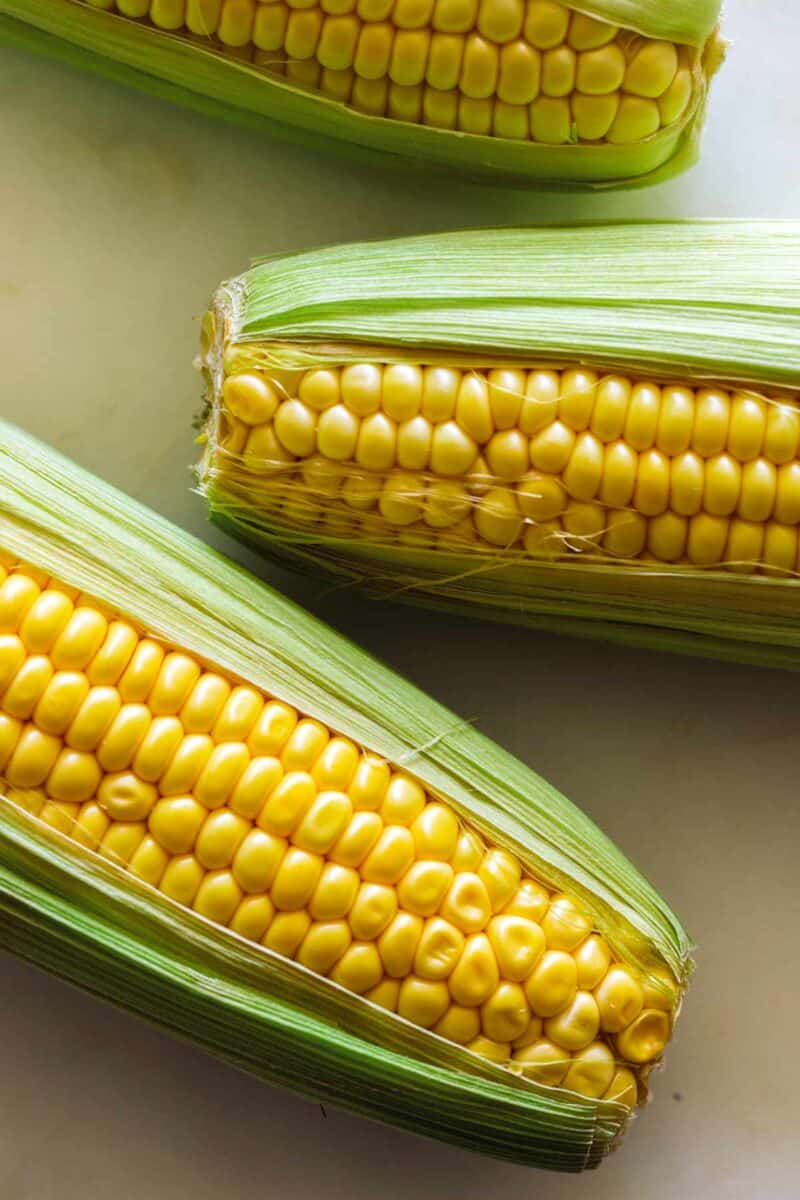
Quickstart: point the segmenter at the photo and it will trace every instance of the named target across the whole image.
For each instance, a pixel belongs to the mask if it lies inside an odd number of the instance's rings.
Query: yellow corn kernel
[[[762,560],[765,528],[763,524],[734,519],[730,523],[728,538],[723,558],[728,569],[744,574],[754,572]]]
[[[264,702],[259,694],[252,688],[238,685],[230,691],[212,728],[212,735],[216,743],[246,741],[251,733],[264,706]]]
[[[95,757],[87,753],[63,749],[58,756],[49,774],[45,785],[48,796],[55,800],[71,803],[82,803],[95,795],[103,775]]]
[[[623,508],[630,504],[635,491],[639,466],[639,456],[623,440],[606,445],[603,458],[603,470],[599,496],[601,503],[609,507]]]
[[[745,393],[735,393],[732,400],[731,415],[726,450],[743,464],[756,457],[761,452],[766,433],[767,421],[767,407],[761,398]]]
[[[16,573],[7,576],[0,585],[0,634],[17,633],[26,615],[40,595],[41,590],[38,584],[26,574]]]
[[[128,667],[139,642],[136,632],[127,622],[117,620],[109,623],[105,637],[100,647],[87,667],[87,678],[91,685],[116,685]],[[68,667],[68,663],[62,659],[58,663],[59,668]]]
[[[771,522],[766,527],[764,538],[763,561],[767,570],[779,574],[789,574],[795,572],[798,555],[798,532],[796,528]]]
[[[595,399],[590,422],[591,433],[603,443],[615,442],[623,435],[632,393],[630,381],[621,377],[607,376],[599,380],[595,390]]]
[[[533,140],[545,144],[560,145],[569,142],[572,136],[572,120],[570,107],[568,99],[540,95],[529,106],[531,136]]]
[[[632,144],[646,139],[658,131],[660,124],[660,113],[655,101],[628,94],[622,94],[616,116],[607,135],[607,140],[613,144]]]
[[[292,834],[312,804],[317,794],[314,782],[310,775],[301,771],[291,771],[282,777],[269,796],[257,819],[257,824],[263,829],[276,836],[288,836]]]
[[[570,496],[579,500],[592,500],[597,493],[603,475],[604,455],[602,443],[592,434],[584,431],[578,435],[572,454],[563,475],[564,484]]]
[[[541,431],[532,438],[530,444],[530,457],[533,466],[541,471],[558,475],[566,466],[573,452],[576,439],[575,432],[559,419]]]
[[[526,995],[534,1013],[543,1018],[554,1016],[572,1003],[577,991],[577,969],[575,961],[569,953],[556,949],[547,949],[525,984]]]
[[[562,1081],[562,1086],[579,1094],[594,1097],[603,1096],[610,1086],[615,1072],[614,1057],[610,1049],[602,1042],[595,1042],[576,1052]]]
[[[561,1085],[569,1067],[571,1059],[569,1052],[545,1038],[540,1038],[530,1044],[515,1052],[513,1056],[514,1062],[520,1065],[524,1076],[540,1084],[553,1087]]]
[[[616,1101],[628,1108],[634,1108],[638,1099],[638,1088],[636,1078],[632,1071],[627,1068],[622,1067],[615,1070],[611,1083],[603,1094],[603,1098]]]
[[[420,860],[413,864],[398,885],[397,892],[399,902],[403,909],[421,916],[429,916],[436,912],[453,880],[453,871],[447,862]]]
[[[796,457],[800,440],[800,412],[795,405],[775,403],[769,405],[763,451],[765,457],[771,462],[779,466],[789,462]]]
[[[409,975],[401,983],[399,993],[397,1010],[400,1015],[414,1024],[427,1028],[434,1026],[446,1012],[450,1002],[447,984],[441,981],[425,980]]]
[[[531,879],[524,879],[504,909],[505,914],[522,917],[534,923],[539,923],[550,905],[550,895],[542,885]]]
[[[51,681],[54,673],[51,663],[47,657],[39,655],[32,655],[27,658],[13,677],[0,702],[6,714],[26,721],[30,718]]]
[[[670,1032],[670,1019],[666,1012],[651,1008],[645,1008],[635,1020],[616,1036],[616,1044],[621,1056],[630,1063],[641,1064],[655,1060],[662,1053]]]
[[[354,869],[345,867],[328,861],[323,868],[322,874],[309,904],[309,913],[316,921],[327,921],[338,920],[346,916],[353,904],[360,885],[360,877]]]
[[[618,510],[607,513],[606,531],[603,536],[603,548],[612,556],[622,558],[635,558],[643,551],[648,533],[648,522],[640,514],[627,510]]]
[[[571,16],[568,40],[570,45],[575,49],[580,51],[593,49],[606,45],[614,39],[618,32],[618,27],[606,21],[582,14],[574,11]]]
[[[323,867],[323,860],[319,855],[290,846],[281,861],[270,891],[272,901],[278,910],[292,910],[305,907],[310,900],[319,882]]]
[[[487,932],[493,948],[501,975],[512,982],[523,982],[532,972],[545,950],[545,938],[540,926],[522,916],[505,913],[491,919],[487,927]]]
[[[666,509],[669,499],[670,477],[670,464],[665,455],[656,449],[651,449],[639,455],[638,466],[633,501],[635,508],[645,516],[657,516]]]
[[[409,868],[414,858],[414,840],[409,830],[400,826],[393,825],[385,827],[377,842],[364,861],[361,867],[362,878],[369,882],[381,884],[396,884]]]
[[[729,394],[715,389],[702,389],[696,394],[695,417],[692,435],[692,448],[705,459],[721,454],[725,450],[730,422],[731,408]]]
[[[311,918],[305,910],[293,912],[277,912],[262,939],[262,944],[268,949],[283,956],[293,958],[311,925]]]
[[[451,1004],[445,1013],[433,1027],[433,1032],[451,1042],[463,1045],[473,1041],[479,1036],[481,1027],[480,1016],[476,1009]]]
[[[25,649],[19,637],[13,634],[1,634],[0,639],[0,691],[4,691],[16,676],[26,659]],[[88,687],[82,675],[76,673],[72,678],[77,681],[82,691],[81,700],[88,691]],[[71,712],[77,710],[77,702],[74,709],[68,709],[68,715],[61,727],[62,731],[66,728],[71,718]],[[56,728],[53,732],[60,731]]]
[[[198,834],[209,812],[191,795],[170,797],[158,801],[153,807],[149,815],[148,826],[150,832],[160,845],[171,854],[180,855],[189,853],[192,849]]]
[[[352,936],[349,927],[345,921],[339,920],[314,921],[300,944],[296,954],[296,961],[311,970],[321,974],[327,974],[351,944]]]
[[[540,1017],[531,1016],[527,1027],[523,1033],[513,1041],[512,1047],[515,1051],[520,1050],[532,1044],[541,1038],[543,1030],[543,1022]]]
[[[120,696],[115,688],[95,687],[90,690],[73,719],[64,736],[65,743],[73,749],[87,751],[95,751],[122,707]]]
[[[339,865],[358,868],[365,859],[378,840],[383,830],[383,822],[375,812],[362,811],[354,814],[347,827],[329,852],[329,858]]]
[[[49,801],[44,804],[39,813],[39,819],[45,824],[65,835],[72,836],[78,818],[79,806],[76,802]]]
[[[395,889],[385,884],[370,882],[362,882],[348,916],[349,923],[355,937],[360,940],[374,940],[387,928],[397,913],[398,903]]]
[[[352,805],[346,793],[334,791],[325,791],[319,793],[303,817],[299,825],[292,835],[292,842],[300,848],[319,854],[326,854],[337,841],[346,829],[353,814]]]
[[[239,777],[228,800],[229,807],[243,817],[254,819],[259,815],[269,795],[275,790],[283,775],[283,768],[277,759],[267,756],[258,756],[251,759],[244,771]],[[163,791],[164,779],[160,785]]]
[[[647,532],[647,546],[649,551],[656,559],[666,562],[678,562],[684,554],[688,535],[688,519],[668,511],[650,520]]]
[[[342,404],[337,404],[323,411],[318,420],[316,432],[318,451],[327,458],[337,461],[345,461],[354,457],[360,436],[360,420]]]
[[[253,829],[248,832],[239,845],[232,863],[232,869],[237,882],[245,892],[254,893],[265,891],[270,888],[288,848],[286,839],[275,836],[259,829]]]
[[[706,512],[713,516],[727,516],[734,512],[738,504],[742,483],[742,465],[728,454],[722,454],[706,462],[703,507]]]
[[[208,814],[198,834],[194,849],[195,856],[209,870],[220,869],[230,865],[244,838],[251,828],[250,822],[227,809],[223,808]]]
[[[170,861],[169,855],[153,836],[148,834],[141,841],[129,860],[129,869],[132,874],[153,886],[158,886]]]
[[[764,522],[772,515],[776,497],[777,485],[777,470],[773,463],[764,458],[757,458],[746,463],[742,469],[741,490],[738,507],[738,515],[747,521]]]
[[[501,848],[496,847],[487,851],[476,873],[485,885],[493,912],[499,912],[516,892],[521,880],[521,866],[516,857]]]
[[[694,394],[691,389],[675,386],[667,386],[662,389],[661,402],[656,437],[656,447],[669,457],[683,454],[690,445],[695,416]]]
[[[162,795],[169,795],[192,792],[210,758],[214,748],[214,743],[208,735],[187,735],[179,743],[176,750],[159,780],[159,790]]]
[[[567,502],[564,486],[560,480],[547,475],[531,473],[517,487],[517,500],[520,510],[524,516],[536,522],[549,521],[563,512]]]
[[[682,516],[692,516],[699,511],[702,504],[705,484],[705,463],[695,452],[687,451],[673,458],[671,465],[670,494],[670,505],[674,512]]]
[[[61,750],[61,740],[44,733],[30,724],[22,729],[21,723],[4,720],[7,744],[11,749],[10,755],[0,750],[0,760],[5,780],[14,788],[23,790],[41,787],[50,773]]]
[[[36,598],[26,613],[19,626],[19,636],[29,654],[47,654],[65,629],[73,612],[73,603],[63,593],[51,588],[46,588]]]
[[[595,1038],[599,1030],[600,1018],[598,1003],[590,992],[578,990],[569,1006],[561,1012],[544,1021],[544,1035],[551,1041],[567,1050],[578,1051],[588,1046]]]
[[[186,906],[191,906],[205,877],[205,871],[192,855],[183,856],[172,858],[168,863],[160,878],[159,889],[166,895],[180,904]]]
[[[250,426],[262,425],[272,419],[278,407],[279,398],[271,384],[262,376],[252,373],[244,373],[227,377],[223,384],[223,401],[228,410],[239,420]]]
[[[112,821],[100,842],[98,849],[101,855],[120,865],[129,865],[134,855],[146,837],[146,825],[142,822],[128,822]]]
[[[574,951],[573,955],[577,969],[577,982],[580,989],[591,990],[595,988],[605,976],[611,964],[611,955],[609,947],[604,938],[597,934],[593,934]]]
[[[619,963],[610,968],[595,990],[594,994],[599,1012],[599,1027],[606,1033],[617,1033],[626,1028],[640,1013],[645,1003],[642,988],[633,972]]]
[[[250,895],[243,898],[239,903],[229,923],[229,929],[250,941],[260,942],[266,933],[275,915],[275,910],[269,897],[264,895]]]
[[[199,679],[184,702],[179,714],[181,722],[187,734],[208,734],[212,729],[231,691],[230,685],[219,676],[212,673],[205,673]]]
[[[453,924],[441,917],[432,916],[425,922],[417,946],[413,963],[413,971],[419,978],[434,980],[446,979],[452,972],[462,953],[465,942],[464,935]]]
[[[193,906],[196,911],[215,923],[226,924],[231,920],[243,897],[243,894],[231,872],[226,870],[212,870],[205,875],[195,896]]]
[[[678,54],[675,46],[667,42],[651,40],[643,40],[628,61],[623,85],[626,92],[639,97],[657,98],[663,94],[673,82],[678,69]]]
[[[691,563],[700,566],[711,566],[720,562],[723,558],[729,530],[729,522],[726,518],[709,515],[708,513],[700,513],[690,519],[687,553]]]
[[[489,938],[482,932],[467,937],[463,952],[448,981],[450,993],[457,1004],[467,1007],[476,1007],[484,1003],[496,990],[500,983],[498,963]]]
[[[120,695],[125,703],[141,703],[146,701],[155,683],[165,656],[164,648],[151,639],[142,639],[137,645],[129,662],[118,683]]]
[[[605,138],[616,117],[619,105],[619,94],[588,96],[576,91],[569,99],[577,137],[583,141],[598,141]]]
[[[540,921],[549,949],[573,951],[588,936],[592,928],[591,920],[582,912],[576,902],[566,895],[560,894],[553,896],[549,908]]]
[[[330,978],[350,991],[360,994],[370,993],[380,985],[383,973],[382,963],[375,945],[370,942],[356,942],[349,946],[330,973]],[[388,989],[396,1005],[399,998],[399,986],[395,994],[395,989]],[[384,994],[384,999],[390,998]]]
[[[142,821],[149,816],[158,799],[158,791],[154,786],[140,779],[131,772],[104,775],[97,792],[97,802],[114,821]]]
[[[397,980],[385,978],[378,984],[364,993],[365,998],[385,1010],[395,1012],[397,1008],[400,986]]]
[[[526,1030],[530,1022],[531,1014],[523,989],[517,983],[502,981],[480,1009],[481,1025],[484,1036],[501,1043],[512,1042]]]
[[[606,96],[618,91],[622,83],[626,70],[626,61],[622,49],[616,44],[607,44],[603,46],[585,51],[578,55],[575,81],[578,92],[593,96]]]
[[[800,463],[793,462],[779,468],[777,480],[775,509],[774,514],[777,521],[789,525],[794,525],[800,522]]]

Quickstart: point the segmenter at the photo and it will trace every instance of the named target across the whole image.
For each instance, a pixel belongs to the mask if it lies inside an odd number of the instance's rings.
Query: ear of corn
[[[368,161],[457,169],[499,183],[588,188],[654,182],[684,169],[695,158],[709,80],[721,61],[725,46],[715,30],[719,0],[665,5],[654,0],[600,0],[576,10],[555,0],[322,0],[315,6],[300,0],[9,0],[0,0],[0,36],[250,127],[314,146],[335,144]]]
[[[305,1094],[434,1137],[517,1161],[574,1171],[597,1164],[618,1138],[670,1034],[689,967],[686,934],[664,903],[591,823],[533,773],[356,648],[216,554],[9,426],[0,429],[0,945],[196,1041],[240,1066]]]
[[[219,290],[205,327],[203,359],[210,403],[200,477],[214,520],[289,562],[404,599],[561,631],[771,665],[799,666],[800,510],[800,226],[791,222],[676,222],[468,232],[326,249],[265,262]]]

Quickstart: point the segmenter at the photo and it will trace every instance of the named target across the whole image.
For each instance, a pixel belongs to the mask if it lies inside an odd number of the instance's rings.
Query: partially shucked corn
[[[800,376],[797,303],[779,290],[800,259],[796,225],[698,224],[470,233],[321,252],[255,268],[229,291],[223,288],[206,326],[204,358],[211,398],[203,476],[214,509],[243,533],[310,562],[350,571],[368,584],[438,601],[473,600],[502,615],[547,617],[546,590],[574,573],[588,595],[593,577],[604,621],[639,618],[607,609],[606,580],[621,598],[665,596],[679,606],[675,621],[686,623],[685,599],[774,607],[776,639],[785,640],[784,616],[800,583]],[[664,289],[674,303],[670,330],[656,325]],[[346,281],[323,278],[326,253]],[[706,263],[720,283],[696,282]],[[370,293],[381,307],[376,317],[363,307]],[[708,631],[708,610],[697,617],[697,632]],[[707,336],[697,312],[700,299],[706,304]],[[671,272],[664,286],[655,273],[661,264]],[[651,251],[655,283],[647,280]],[[295,293],[306,314],[294,312]],[[593,245],[602,265],[592,268]]]
[[[0,0],[0,10],[130,65],[134,53],[137,66],[195,90],[209,87],[209,76],[230,77],[230,93],[215,88],[215,97],[300,125],[312,130],[317,121],[336,137],[337,108],[349,114],[341,136],[365,146],[493,174],[581,183],[621,181],[684,165],[693,152],[709,79],[719,62],[723,46],[714,28],[720,6],[713,0],[686,2],[669,14],[656,2],[622,6],[613,0],[591,4],[591,14],[555,0],[283,0],[43,0]],[[488,161],[481,141],[441,138],[448,130],[504,144]],[[212,51],[202,59],[202,78],[195,82],[190,67],[192,50]],[[383,140],[382,126],[418,126],[418,131],[389,130]],[[175,39],[181,39],[186,53],[175,55]],[[440,131],[432,140],[421,128]]]
[[[427,766],[438,758],[435,749],[393,753],[355,727],[346,702],[321,713],[310,696],[299,704],[292,673],[309,671],[305,661],[265,688],[266,669],[243,673],[240,664],[290,650],[270,625],[269,594],[196,546],[178,562],[152,555],[156,540],[165,557],[180,535],[78,475],[63,518],[45,489],[38,495],[37,459],[47,462],[51,489],[59,470],[35,444],[0,428],[5,495],[0,522],[0,909],[4,904],[3,869],[14,862],[15,838],[28,837],[30,854],[50,857],[53,893],[70,898],[79,864],[93,876],[88,912],[107,882],[141,906],[205,921],[222,954],[235,946],[250,969],[277,962],[290,989],[297,966],[347,998],[337,1024],[357,1037],[366,1011],[384,1022],[390,1040],[415,1029],[422,1056],[455,1055],[452,1070],[485,1078],[564,1113],[588,1103],[615,1134],[647,1091],[647,1078],[671,1034],[686,973],[685,941],[661,955],[631,902],[615,913],[594,894],[595,846],[572,869],[563,835],[547,867],[535,835],[518,840],[501,803],[509,784],[499,774],[471,810],[458,783],[444,788]],[[228,631],[212,654],[191,609],[194,578],[187,557],[216,576],[215,594],[251,588],[262,639],[244,643],[237,665],[227,652],[231,630],[239,632],[235,604],[207,621],[207,633]],[[164,569],[185,573],[171,605],[166,595],[143,605],[135,587],[114,590],[113,578],[135,555],[151,588]],[[604,1131],[587,1157],[585,1146],[550,1154],[513,1144],[510,1156],[560,1166],[588,1165],[609,1141]],[[308,632],[319,656],[339,657],[340,648],[316,627]],[[122,506],[127,520],[118,544],[106,514]],[[462,757],[478,734],[443,732],[438,737],[459,742]],[[549,794],[545,825],[567,803]],[[282,601],[283,615],[301,625],[309,619]],[[628,866],[631,896],[649,894]],[[399,731],[410,697],[396,694]],[[518,812],[527,821],[536,806],[525,796]],[[481,1147],[498,1153],[507,1129]],[[95,526],[82,524],[87,494]],[[476,757],[463,782],[474,788]],[[658,915],[676,937],[674,923],[665,910]],[[386,695],[386,672],[372,693]],[[372,669],[367,661],[352,662],[349,670]],[[116,996],[137,1009],[136,996]],[[391,1097],[380,1114],[391,1120]]]

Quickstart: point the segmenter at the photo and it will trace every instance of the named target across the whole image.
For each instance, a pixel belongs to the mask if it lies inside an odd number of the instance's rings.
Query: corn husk
[[[800,387],[800,223],[788,221],[683,221],[475,231],[334,247],[265,261],[218,290],[205,362],[212,410],[218,407],[224,361],[266,370],[358,361],[442,362],[464,366],[582,364],[665,379],[713,382],[792,398]],[[247,541],[304,570],[327,572],[341,583],[407,601],[565,633],[766,665],[800,668],[800,578],[764,574],[736,575],[721,569],[592,561],[591,556],[549,562],[502,549],[486,554],[454,546],[446,550],[370,536],[334,535],[292,519],[290,500],[302,499],[300,479],[288,479],[276,504],[212,452],[201,465],[200,483],[213,519]]]
[[[725,43],[716,30],[721,0],[684,0],[666,5],[660,0],[596,0],[576,5],[581,11],[619,23],[649,37],[672,39],[703,52],[698,55],[693,102],[682,119],[635,146],[577,145],[548,146],[460,133],[364,115],[340,103],[305,90],[191,40],[70,0],[0,0],[0,40],[36,51],[187,107],[268,135],[316,148],[341,151],[364,163],[450,172],[457,170],[470,177],[499,185],[589,189],[642,185],[662,181],[689,167],[696,159],[710,80],[724,57]]]
[[[107,861],[49,829],[0,795],[0,945],[269,1081],[404,1129],[513,1161],[572,1172],[596,1165],[619,1139],[628,1113],[620,1105],[542,1088],[406,1021],[177,905]],[[218,554],[9,425],[0,424],[0,544],[139,621],[153,633],[291,703],[392,761],[400,762],[493,841],[514,850],[538,876],[579,896],[620,955],[648,969],[665,964],[682,984],[689,973],[689,943],[675,915],[589,820],[529,769],[358,648]]]

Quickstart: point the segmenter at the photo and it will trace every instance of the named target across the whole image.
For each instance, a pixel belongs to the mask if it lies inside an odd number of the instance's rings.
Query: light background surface
[[[677,908],[698,944],[698,972],[651,1106],[635,1123],[624,1150],[595,1173],[577,1179],[531,1172],[416,1139],[273,1090],[9,958],[0,961],[0,1195],[5,1200],[206,1200],[244,1197],[479,1200],[646,1197],[650,1200],[789,1200],[800,1194],[798,1135],[798,919],[797,682],[792,676],[571,641],[396,608],[321,589],[256,561],[205,524],[201,502],[190,492],[191,418],[199,404],[199,383],[191,368],[199,315],[215,283],[244,269],[250,256],[339,240],[493,223],[648,215],[798,216],[800,14],[796,0],[728,0],[727,28],[736,45],[714,89],[703,162],[688,175],[658,189],[599,198],[511,193],[359,168],[257,138],[20,53],[0,52],[0,412],[261,573],[377,653],[535,767],[593,815]]]

